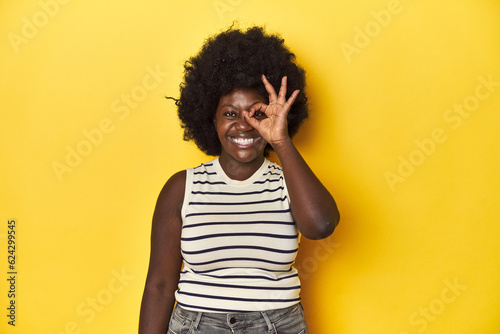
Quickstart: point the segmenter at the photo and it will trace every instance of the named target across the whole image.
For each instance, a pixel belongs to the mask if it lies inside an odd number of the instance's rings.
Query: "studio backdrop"
[[[198,51],[205,39],[233,25],[242,28],[262,24],[268,32],[280,34],[306,71],[311,115],[294,140],[302,155],[337,200],[342,221],[332,236],[319,242],[303,239],[296,264],[302,281],[302,301],[312,334],[500,334],[500,2],[496,0],[361,0],[309,1],[219,0],[150,1],[6,0],[0,1],[0,239],[1,245],[0,332],[11,334],[137,333],[139,310],[148,264],[152,212],[160,189],[173,173],[211,159],[200,152],[193,143],[184,142],[174,103],[164,96],[178,97],[184,62]]]

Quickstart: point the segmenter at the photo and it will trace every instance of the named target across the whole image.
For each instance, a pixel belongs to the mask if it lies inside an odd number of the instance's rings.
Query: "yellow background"
[[[253,1],[247,0],[193,1],[137,1],[1,0],[0,5],[0,40],[1,230],[2,269],[0,333],[136,333],[140,302],[148,263],[151,216],[158,193],[170,174],[209,159],[191,143],[184,143],[173,103],[164,99],[165,95],[177,96],[185,59],[198,51],[205,38],[238,21],[243,28],[256,23],[282,35],[308,73],[311,116],[294,142],[337,200],[342,219],[333,236],[322,243],[304,240],[297,263],[303,282],[303,298],[311,334],[500,333],[500,177],[500,3],[495,0],[434,1],[424,0]],[[17,326],[7,326],[7,220],[13,218],[17,220]],[[78,149],[87,156],[69,158],[73,168],[66,161],[69,151]],[[461,116],[453,110],[465,105],[469,110]],[[85,135],[93,134],[93,144]]]

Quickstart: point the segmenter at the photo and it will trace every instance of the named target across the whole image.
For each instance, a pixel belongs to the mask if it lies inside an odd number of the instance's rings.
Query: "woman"
[[[296,270],[292,265],[297,252],[299,235],[315,240],[329,237],[338,223],[339,215],[334,199],[304,161],[291,139],[308,114],[305,93],[305,74],[279,36],[266,34],[262,28],[254,27],[244,31],[232,28],[206,41],[199,54],[185,63],[185,78],[177,105],[186,140],[194,140],[200,149],[209,155],[218,157],[197,167],[178,172],[169,179],[160,193],[153,218],[150,264],[142,303],[139,330],[141,334],[168,333],[308,333],[300,302],[300,284]],[[275,151],[282,167],[266,159],[271,149]]]

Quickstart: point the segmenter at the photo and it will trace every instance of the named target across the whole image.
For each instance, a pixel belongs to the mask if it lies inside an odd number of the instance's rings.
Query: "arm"
[[[248,123],[259,131],[263,137],[273,148],[277,154],[282,166],[290,198],[291,212],[300,231],[305,237],[312,239],[320,239],[328,237],[333,231],[339,222],[340,216],[335,201],[329,192],[318,179],[297,150],[288,134],[286,118],[291,106],[297,97],[298,91],[294,92],[286,102],[286,93],[287,77],[283,78],[278,96],[270,83],[262,76],[264,84],[269,94],[269,106],[262,103],[253,106],[245,115]],[[264,111],[268,117],[260,121],[252,116],[258,111]]]
[[[276,152],[281,163],[290,198],[291,213],[301,234],[307,238],[312,239],[322,239],[327,237],[332,234],[340,219],[340,215],[333,197],[320,181],[309,167],[294,145],[291,140],[272,146]]]
[[[181,211],[185,189],[186,171],[181,171],[171,177],[160,192],[153,217],[151,240],[151,250],[149,267],[140,311],[139,334],[163,334],[167,332],[170,317],[175,301],[174,294],[177,288],[182,262],[180,247],[181,230],[182,226]]]

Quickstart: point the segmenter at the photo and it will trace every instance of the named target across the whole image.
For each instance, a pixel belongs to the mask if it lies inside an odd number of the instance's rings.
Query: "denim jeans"
[[[302,306],[300,303],[290,307],[260,312],[230,313],[210,313],[190,311],[182,308],[177,305],[174,310],[170,320],[168,334],[193,334],[197,333],[210,334],[237,334],[241,333],[250,334],[308,334],[306,321],[303,312]]]

